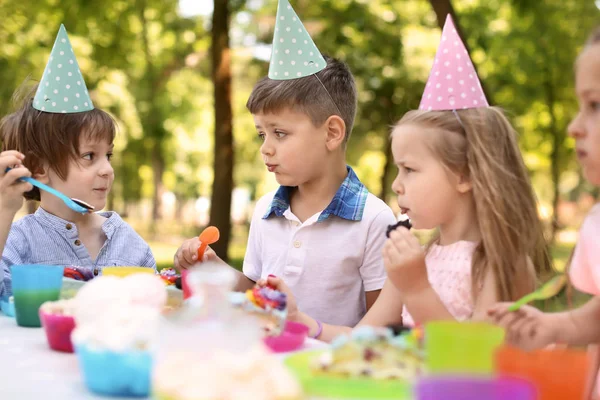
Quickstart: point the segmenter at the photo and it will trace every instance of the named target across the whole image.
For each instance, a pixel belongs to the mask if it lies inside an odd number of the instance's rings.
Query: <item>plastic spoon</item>
[[[94,209],[94,207],[83,201],[78,199],[68,197],[62,193],[30,177],[24,177],[20,180],[31,183],[32,185],[48,192],[54,195],[59,198],[71,209],[76,212],[84,214],[91,213]],[[11,170],[11,168],[7,168],[6,171],[7,172]]]
[[[212,244],[218,241],[220,237],[220,233],[217,227],[213,226],[209,226],[203,230],[199,236],[200,244],[198,251],[198,261],[201,262],[203,258],[205,252],[208,245]]]
[[[523,297],[511,305],[508,309],[510,311],[515,311],[519,310],[522,306],[534,300],[545,300],[550,298],[558,294],[565,285],[567,281],[567,277],[564,273],[556,276],[549,281],[539,289]]]

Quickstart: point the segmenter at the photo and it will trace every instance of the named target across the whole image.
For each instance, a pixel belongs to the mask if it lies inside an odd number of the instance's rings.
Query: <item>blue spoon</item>
[[[71,209],[76,212],[84,214],[91,213],[94,209],[94,207],[83,201],[78,199],[68,197],[62,193],[30,177],[24,177],[20,180],[31,183],[32,185],[48,192],[54,195],[59,198]],[[6,172],[10,171],[11,168],[7,168]]]

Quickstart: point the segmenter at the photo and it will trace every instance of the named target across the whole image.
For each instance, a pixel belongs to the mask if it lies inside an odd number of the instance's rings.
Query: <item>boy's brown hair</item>
[[[356,113],[357,103],[357,91],[353,75],[346,64],[338,60],[324,55],[327,65],[324,69],[313,75],[289,80],[273,80],[267,77],[262,78],[254,87],[245,107],[253,114],[262,113],[272,113],[280,111],[286,107],[306,114],[315,126],[321,126],[331,115],[337,115],[343,119],[346,127],[345,142],[347,142],[351,133]]]
[[[63,114],[43,112],[33,108],[32,103],[38,84],[31,87],[24,86],[16,91],[13,100],[16,106],[16,110],[3,118],[0,122],[0,138],[2,142],[2,150],[17,150],[25,155],[24,164],[33,174],[42,170],[46,166],[56,172],[61,179],[66,180],[70,161],[78,161],[80,157],[79,150],[79,141],[82,135],[94,142],[103,141],[113,142],[116,131],[116,123],[110,115],[99,109],[78,113]],[[25,199],[40,201],[39,189],[34,187],[31,191],[24,194]]]

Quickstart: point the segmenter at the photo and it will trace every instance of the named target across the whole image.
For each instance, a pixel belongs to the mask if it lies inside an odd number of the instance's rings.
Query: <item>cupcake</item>
[[[39,310],[40,320],[45,332],[48,343],[50,348],[57,351],[72,353],[74,351],[71,339],[71,334],[75,327],[75,321],[73,316],[74,308],[74,300],[59,300],[46,302],[41,305]]]
[[[102,395],[132,397],[147,397],[150,392],[150,377],[153,359],[152,350],[157,340],[159,319],[167,298],[165,287],[158,276],[146,274],[135,274],[123,278],[104,276],[96,278],[81,289],[75,298],[75,314],[76,328],[73,332],[72,339],[86,385],[91,391]]]

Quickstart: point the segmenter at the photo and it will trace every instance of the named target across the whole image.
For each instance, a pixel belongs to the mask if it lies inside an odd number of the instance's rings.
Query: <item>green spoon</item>
[[[567,281],[567,277],[564,273],[556,276],[549,281],[539,289],[523,297],[511,305],[508,309],[510,311],[515,311],[519,310],[522,306],[534,300],[543,300],[548,299],[558,294],[565,285]]]

